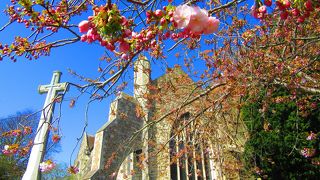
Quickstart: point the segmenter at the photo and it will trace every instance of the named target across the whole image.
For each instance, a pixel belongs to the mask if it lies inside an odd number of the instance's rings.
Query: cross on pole
[[[34,145],[33,145],[29,159],[27,168],[22,180],[35,180],[40,179],[39,165],[43,158],[45,151],[46,144],[48,136],[49,124],[51,123],[52,115],[54,108],[54,100],[56,96],[59,91],[67,91],[67,83],[59,83],[60,77],[62,73],[58,71],[54,71],[50,85],[39,85],[38,91],[40,94],[47,93],[47,94],[43,109],[37,130],[36,136],[34,140]]]

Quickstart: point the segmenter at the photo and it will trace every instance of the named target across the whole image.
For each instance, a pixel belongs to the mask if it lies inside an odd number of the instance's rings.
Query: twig
[[[172,50],[178,45],[182,42],[186,40],[188,38],[185,38],[181,39],[177,42],[170,48],[166,51],[169,52]]]
[[[208,11],[208,15],[209,13],[210,15],[217,12],[218,11],[222,9],[227,8],[233,5],[234,4],[238,4],[243,2],[246,0],[241,0],[237,1],[239,0],[234,0],[226,4],[220,6]]]
[[[47,44],[46,45],[35,48],[31,48],[26,50],[28,53],[28,51],[32,51],[42,49],[46,47],[54,47],[65,46],[63,45],[74,43],[80,40],[80,38],[76,37],[78,38],[68,39],[64,39],[60,40]]]
[[[147,2],[148,4],[150,0],[147,0],[143,2],[141,2],[133,0],[126,0],[129,2],[143,6],[147,4]]]
[[[0,29],[0,33],[2,31],[8,26],[14,22],[16,21],[10,21],[2,27]]]

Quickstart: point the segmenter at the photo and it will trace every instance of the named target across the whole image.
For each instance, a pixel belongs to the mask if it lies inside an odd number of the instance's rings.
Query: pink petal
[[[86,33],[89,29],[89,21],[85,20],[84,20],[80,22],[78,26],[79,27],[79,31],[82,33]]]
[[[211,34],[217,31],[219,26],[220,21],[214,17],[209,17],[206,28],[205,28],[203,33],[206,34]]]

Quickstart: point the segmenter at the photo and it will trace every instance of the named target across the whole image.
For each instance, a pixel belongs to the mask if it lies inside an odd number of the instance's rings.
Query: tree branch
[[[237,1],[239,0],[234,0],[226,4],[220,6],[208,11],[208,15],[209,13],[210,15],[217,12],[218,11],[222,9],[227,8],[233,5],[234,4],[238,4],[243,2],[246,0],[241,0]]]
[[[150,2],[150,0],[147,0],[143,2],[138,1],[134,0],[126,0],[129,2],[143,6]]]
[[[8,26],[14,22],[15,21],[9,21],[9,22],[4,25],[4,26],[0,28],[0,33],[2,31]]]

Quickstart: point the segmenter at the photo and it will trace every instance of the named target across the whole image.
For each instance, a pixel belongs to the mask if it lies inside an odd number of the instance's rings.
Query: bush
[[[293,95],[284,89],[280,88],[275,92],[269,93],[269,97],[266,97],[267,92],[262,90],[261,94],[252,101],[252,98],[247,97],[248,103],[242,109],[242,117],[246,123],[250,136],[249,140],[246,143],[243,159],[246,169],[246,174],[250,174],[256,177],[260,177],[264,179],[315,179],[320,177],[320,156],[319,141],[320,133],[315,134],[320,131],[320,120],[319,99],[314,95],[310,95],[302,93]]]

